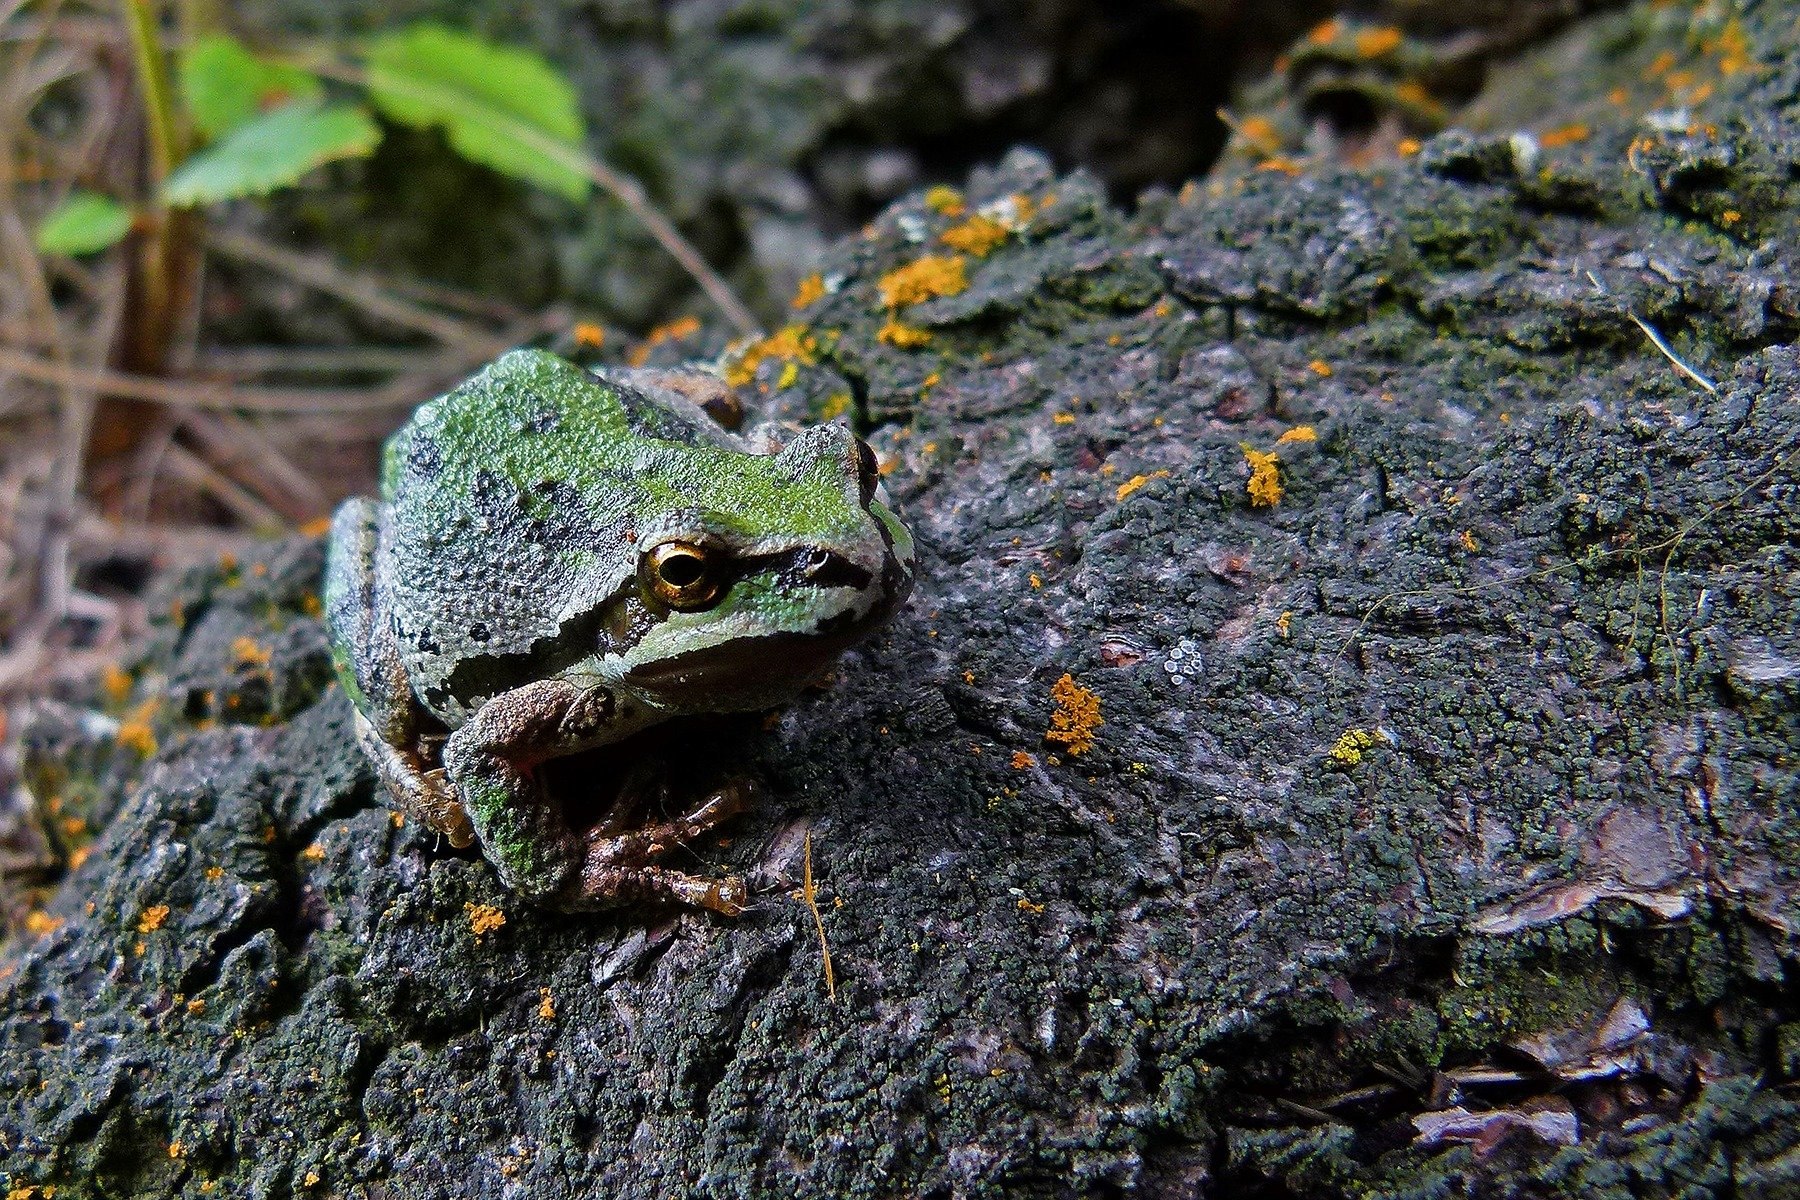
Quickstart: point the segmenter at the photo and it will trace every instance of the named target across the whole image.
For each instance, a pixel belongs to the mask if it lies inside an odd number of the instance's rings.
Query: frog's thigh
[[[465,725],[452,734],[443,751],[444,764],[488,856],[509,888],[529,896],[551,900],[578,876],[585,854],[583,839],[569,828],[562,812],[532,773],[538,762],[595,743],[612,715],[612,698],[603,691],[578,688],[565,681],[552,679],[535,682],[488,700]]]
[[[468,820],[442,772],[428,767],[417,749],[425,715],[411,689],[389,622],[381,617],[388,609],[373,568],[378,534],[377,507],[366,499],[347,500],[334,517],[327,568],[325,595],[336,666],[361,695],[356,720],[357,739],[397,805],[460,848],[470,844],[473,836]]]

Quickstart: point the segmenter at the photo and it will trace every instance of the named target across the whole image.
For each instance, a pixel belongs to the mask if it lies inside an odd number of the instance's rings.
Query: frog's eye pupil
[[[661,578],[669,585],[676,588],[688,587],[699,581],[704,572],[702,561],[698,556],[683,554],[667,557],[659,567]]]
[[[645,588],[653,599],[670,608],[682,611],[692,611],[708,607],[720,597],[721,589],[712,554],[706,546],[680,541],[668,541],[655,546],[644,555],[640,572]]]

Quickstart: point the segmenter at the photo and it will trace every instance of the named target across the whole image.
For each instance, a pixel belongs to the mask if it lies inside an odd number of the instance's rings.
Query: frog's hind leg
[[[472,844],[473,829],[444,772],[423,758],[419,750],[429,718],[412,694],[390,625],[379,616],[387,610],[373,570],[379,532],[376,506],[358,497],[345,503],[334,517],[326,575],[325,597],[334,668],[357,709],[355,724],[358,741],[397,805],[460,848]]]

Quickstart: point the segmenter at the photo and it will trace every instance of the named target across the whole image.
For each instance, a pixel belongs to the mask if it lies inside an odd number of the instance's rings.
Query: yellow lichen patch
[[[555,1019],[556,1013],[553,995],[550,988],[543,986],[540,990],[540,1000],[537,1012],[538,1017],[542,1020],[551,1021]]]
[[[230,649],[233,660],[237,666],[261,667],[267,666],[272,658],[272,650],[258,644],[252,637],[240,636],[232,642]]]
[[[190,1016],[198,1016],[203,1015],[207,1007],[207,1003],[204,998],[196,997],[186,1001],[185,1009]]]
[[[1064,673],[1053,686],[1050,697],[1055,706],[1045,740],[1064,745],[1072,756],[1087,752],[1094,744],[1093,731],[1105,722],[1100,715],[1100,703],[1097,694],[1076,683],[1071,675]]]
[[[631,366],[642,366],[657,347],[669,342],[681,340],[692,336],[700,331],[702,326],[698,318],[689,314],[658,326],[649,331],[642,342],[631,350],[626,358]]]
[[[1318,435],[1315,427],[1308,425],[1300,425],[1286,430],[1277,440],[1277,444],[1304,443],[1318,442]]]
[[[597,322],[580,322],[575,325],[572,332],[575,345],[583,349],[598,349],[603,346],[605,339],[605,329]]]
[[[877,331],[877,340],[900,349],[916,349],[929,343],[932,336],[928,330],[902,323],[891,314],[886,321]]]
[[[940,236],[940,241],[951,248],[978,258],[984,257],[1005,241],[1011,232],[1007,225],[985,214],[976,214],[965,221],[947,228]]]
[[[1464,549],[1470,552],[1477,552],[1481,548],[1478,540],[1471,530],[1464,530],[1461,534],[1459,540]]]
[[[119,725],[117,737],[120,744],[136,752],[140,757],[148,758],[155,754],[157,745],[150,723],[159,706],[159,701],[154,696],[139,704]]]
[[[1154,479],[1170,477],[1170,472],[1164,468],[1150,473],[1135,475],[1117,487],[1114,499],[1122,501]]]
[[[503,926],[506,922],[506,913],[496,906],[465,902],[464,909],[471,930],[475,936],[479,938]]]
[[[1731,17],[1713,47],[1720,55],[1719,68],[1722,73],[1728,76],[1737,74],[1750,68],[1752,64],[1749,39],[1737,17]]]
[[[322,598],[318,593],[309,591],[302,596],[300,603],[301,610],[307,615],[316,618],[322,615],[323,609]]]
[[[1322,378],[1329,378],[1335,373],[1330,364],[1321,359],[1314,359],[1308,363],[1308,369]]]
[[[906,307],[939,297],[958,294],[967,289],[966,260],[959,255],[928,255],[884,274],[878,283],[883,304],[890,309]]]
[[[224,870],[221,866],[215,865],[207,867],[204,872],[205,879],[209,882],[216,882],[224,876]]]
[[[1284,157],[1270,157],[1257,164],[1257,170],[1267,172],[1277,172],[1292,175],[1298,175],[1302,173],[1302,168],[1296,163]]]
[[[1422,148],[1422,143],[1416,138],[1407,137],[1399,140],[1396,144],[1396,150],[1401,157],[1411,157],[1419,153]]]
[[[819,411],[820,419],[828,421],[843,415],[850,410],[852,403],[852,396],[847,392],[838,392],[827,397],[820,406]]]
[[[41,910],[34,909],[28,912],[24,919],[24,927],[27,932],[35,936],[46,934],[54,931],[62,926],[63,921]]]
[[[1244,443],[1241,448],[1251,471],[1247,484],[1247,491],[1253,506],[1262,507],[1271,507],[1279,503],[1283,495],[1283,489],[1280,479],[1277,454],[1270,452],[1259,451]]]
[[[1390,53],[1401,45],[1404,39],[1401,30],[1395,27],[1380,27],[1360,30],[1355,36],[1354,43],[1357,55],[1366,59],[1377,58]]]
[[[1046,911],[1046,905],[1041,903],[1034,903],[1024,896],[1019,896],[1016,903],[1019,911],[1032,915],[1040,915]]]
[[[91,845],[78,846],[69,852],[68,863],[70,871],[78,870],[92,856],[95,848]]]
[[[1036,765],[1036,760],[1034,756],[1022,750],[1013,751],[1010,761],[1012,769],[1021,771],[1027,770]]]
[[[777,361],[792,365],[799,364],[810,365],[816,361],[817,342],[805,325],[790,325],[743,348],[735,359],[726,366],[725,379],[731,387],[741,387],[753,381],[760,366],[766,361]]]
[[[1278,632],[1284,639],[1289,637],[1293,615],[1292,610],[1284,610],[1276,619],[1276,627]]]
[[[1074,414],[1065,412],[1057,412],[1052,415],[1052,420],[1054,424],[1061,425],[1071,425],[1076,422],[1076,418]]]
[[[1324,46],[1332,44],[1340,38],[1343,26],[1340,20],[1336,18],[1332,18],[1317,25],[1308,32],[1307,39],[1311,44]]]
[[[800,279],[790,304],[792,309],[797,311],[808,307],[822,298],[827,293],[822,275],[816,271]]]
[[[318,863],[323,861],[327,855],[323,846],[316,842],[310,844],[300,852],[300,857],[311,863]]]
[[[321,516],[307,521],[301,524],[298,529],[299,533],[307,537],[315,537],[322,536],[329,531],[332,519],[328,516]]]
[[[1720,223],[1725,227],[1730,228],[1739,222],[1742,218],[1742,214],[1737,210],[1727,210],[1720,214]]]
[[[1546,149],[1552,149],[1584,141],[1590,136],[1591,130],[1587,124],[1576,122],[1541,133],[1537,139],[1540,146]]]
[[[1383,740],[1376,733],[1362,729],[1349,729],[1341,736],[1328,753],[1328,757],[1333,761],[1345,766],[1353,766],[1359,764],[1368,752]]]
[[[129,696],[132,684],[131,674],[116,664],[110,664],[103,670],[101,683],[105,697],[112,704],[122,704]]]
[[[1028,575],[1028,582],[1034,590],[1041,589],[1043,583],[1042,578],[1035,572]]]
[[[960,216],[967,208],[960,192],[955,188],[945,185],[937,185],[927,190],[924,196],[924,202],[927,207],[945,216],[953,218]]]
[[[156,931],[162,927],[170,913],[170,907],[164,903],[148,907],[141,913],[136,925],[136,929],[141,935]]]

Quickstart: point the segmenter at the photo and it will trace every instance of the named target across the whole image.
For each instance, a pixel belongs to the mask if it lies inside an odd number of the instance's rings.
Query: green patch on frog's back
[[[483,472],[513,487],[523,512],[536,516],[564,489],[590,502],[604,496],[604,507],[624,519],[644,519],[688,508],[701,509],[740,536],[822,539],[851,534],[861,523],[860,508],[845,496],[843,467],[827,460],[815,463],[797,480],[776,456],[751,455],[715,438],[714,430],[695,430],[691,439],[676,441],[660,435],[683,428],[679,413],[653,417],[656,402],[633,393],[628,402],[618,387],[544,351],[512,351],[456,390],[419,408],[412,421],[389,441],[384,462],[383,494],[396,506],[440,514],[469,506]]]

